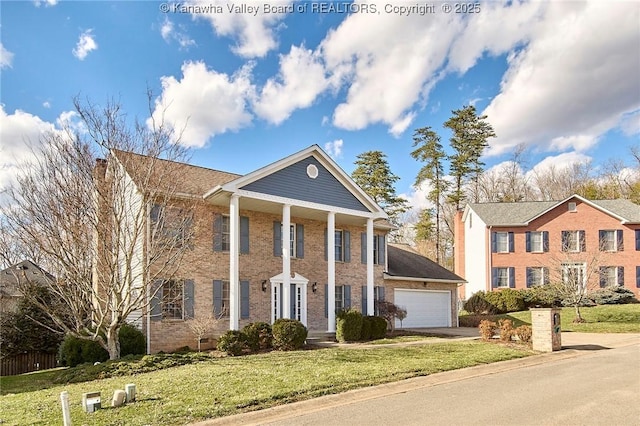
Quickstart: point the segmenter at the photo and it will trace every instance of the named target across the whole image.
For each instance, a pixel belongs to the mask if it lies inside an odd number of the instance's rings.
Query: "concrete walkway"
[[[420,388],[435,386],[516,369],[524,368],[558,360],[575,358],[595,350],[603,350],[640,344],[640,333],[610,334],[565,332],[561,334],[562,342],[562,350],[550,353],[544,353],[523,358],[481,365],[414,378],[392,383],[364,388],[274,407],[263,410],[250,412],[206,421],[196,424],[200,426],[227,425],[260,425],[296,417],[303,413],[308,413],[396,394]],[[417,342],[422,345],[426,342],[441,342],[445,340],[467,340],[479,338],[477,328],[439,328],[437,329],[420,329],[416,331],[440,335],[444,337]],[[406,342],[397,345],[410,345],[416,342]],[[382,345],[369,345],[377,347]]]

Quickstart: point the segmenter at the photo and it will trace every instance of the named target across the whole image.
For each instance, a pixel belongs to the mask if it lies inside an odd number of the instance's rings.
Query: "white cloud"
[[[627,136],[637,135],[640,134],[640,110],[637,110],[624,115],[623,116],[620,123],[620,127],[623,133]]]
[[[548,156],[535,165],[532,169],[525,173],[525,176],[529,179],[537,173],[541,173],[551,169],[558,171],[569,169],[575,164],[585,163],[589,162],[593,159],[589,156],[578,152],[572,151],[553,156]]]
[[[378,16],[362,13],[349,15],[337,28],[329,33],[321,45],[326,68],[334,84],[348,87],[346,100],[339,104],[334,112],[333,121],[336,126],[352,130],[359,130],[376,123],[388,124],[390,133],[397,136],[408,127],[415,113],[412,109],[416,103],[425,103],[430,90],[435,82],[441,77],[438,73],[445,63],[450,45],[463,27],[463,22],[454,15],[436,14],[427,19],[423,16],[400,16],[384,12],[385,3],[377,2],[376,6],[382,11]]]
[[[329,155],[330,156],[335,159],[340,158],[342,155],[343,142],[342,138],[337,140],[333,140],[335,141],[325,143],[324,148],[324,149]]]
[[[163,39],[168,43],[172,41],[176,41],[179,45],[181,49],[187,49],[192,46],[196,46],[196,42],[187,35],[181,25],[180,30],[177,30],[172,22],[165,16],[165,19],[160,28],[160,32]]]
[[[0,41],[0,69],[11,68],[12,66],[14,54],[6,49]]]
[[[501,82],[501,92],[484,111],[499,137],[492,141],[489,154],[500,154],[522,143],[553,150],[572,149],[582,151],[597,143],[598,137],[617,126],[626,114],[639,108],[640,79],[632,77],[640,75],[640,55],[638,31],[640,16],[640,4],[633,2],[545,2],[544,19],[537,21],[530,32],[530,43],[519,51],[514,51],[509,58],[509,69]]]
[[[432,189],[432,188],[429,182],[424,181],[418,186],[412,186],[410,194],[400,194],[400,196],[408,200],[410,207],[410,209],[417,212],[424,209],[429,209],[435,207],[432,202],[427,199],[427,195]]]
[[[80,60],[84,60],[89,53],[90,52],[97,49],[98,45],[94,39],[94,36],[91,29],[90,29],[83,32],[80,36],[75,48],[72,51],[74,56]]]
[[[279,124],[288,118],[295,109],[305,108],[311,105],[318,95],[324,91],[328,85],[323,66],[318,54],[302,47],[292,46],[288,55],[280,55],[280,70],[277,78],[272,78],[268,80],[262,89],[260,97],[254,104],[254,110],[257,115],[275,124]]]
[[[204,19],[208,21],[218,35],[231,37],[236,40],[236,45],[231,48],[237,55],[247,58],[263,57],[278,45],[276,40],[275,29],[286,16],[286,13],[264,13],[263,8],[265,4],[272,6],[285,6],[291,4],[292,0],[286,1],[272,0],[268,2],[260,3],[249,2],[245,3],[232,3],[225,0],[194,0],[186,3],[186,5],[208,7],[212,5],[222,7],[222,13],[192,13],[193,19]],[[241,13],[237,11],[229,11],[229,7],[248,7],[257,8],[258,12]]]
[[[43,4],[48,7],[51,6],[55,6],[58,2],[58,0],[35,0],[34,3],[36,7],[40,7]]]
[[[15,177],[18,170],[18,164],[33,157],[33,150],[37,148],[40,143],[41,135],[46,132],[54,131],[55,128],[53,124],[44,121],[37,116],[31,114],[20,110],[15,110],[13,114],[7,114],[4,109],[4,105],[0,105],[0,191],[15,182]]]
[[[247,65],[231,76],[207,69],[203,62],[185,62],[182,66],[182,79],[178,80],[172,76],[165,76],[161,78],[163,90],[161,96],[156,101],[153,116],[157,123],[163,121],[175,130],[177,136],[182,132],[181,143],[187,146],[203,147],[211,137],[229,131],[237,130],[250,124],[253,116],[246,110],[248,99],[255,97],[254,88],[250,79],[251,66]]]
[[[42,106],[45,108],[50,109],[51,107],[51,105],[49,101],[44,101],[46,102],[43,102]]]

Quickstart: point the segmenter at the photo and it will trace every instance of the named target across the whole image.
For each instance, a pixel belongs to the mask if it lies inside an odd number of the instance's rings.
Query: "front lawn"
[[[640,304],[627,304],[625,305],[603,305],[591,307],[581,307],[580,311],[585,323],[573,323],[575,316],[575,308],[571,307],[563,307],[561,313],[561,327],[562,331],[597,333],[640,333]],[[531,322],[531,315],[529,310],[493,316],[489,319],[496,321],[501,318],[505,318],[512,319],[515,327],[525,324],[530,326]],[[461,315],[461,325],[465,322],[465,318]]]
[[[528,356],[534,352],[522,347],[511,347],[477,341],[437,343],[404,347],[381,347],[364,349],[346,348],[334,348],[288,352],[276,352],[238,357],[213,358],[195,363],[153,372],[64,385],[56,385],[44,390],[31,391],[26,388],[23,393],[9,394],[0,397],[0,423],[10,425],[39,424],[61,424],[60,391],[67,390],[70,396],[73,424],[112,425],[118,424],[135,425],[161,424],[166,425],[181,424],[238,413],[379,384],[471,366]],[[108,407],[114,390],[121,389],[129,382],[137,385],[137,402],[118,408],[107,408],[91,414],[84,413],[81,406],[82,392],[101,391],[103,407]],[[19,391],[18,378],[12,378],[14,391]],[[30,375],[34,378],[39,374],[50,374],[45,372]],[[2,377],[3,391],[5,382]]]

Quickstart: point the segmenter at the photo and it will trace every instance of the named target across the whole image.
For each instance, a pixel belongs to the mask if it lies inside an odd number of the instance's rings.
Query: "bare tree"
[[[206,335],[215,329],[216,329],[219,321],[224,317],[225,313],[224,310],[221,314],[215,315],[211,314],[208,316],[203,316],[197,317],[187,320],[186,324],[194,335],[197,341],[198,351],[199,353],[201,350],[201,344]]]
[[[548,269],[548,277],[544,286],[557,300],[561,300],[564,305],[574,307],[575,311],[574,323],[584,322],[579,308],[589,300],[589,294],[607,283],[607,273],[615,274],[611,277],[615,281],[620,268],[606,266],[611,247],[617,243],[612,242],[601,236],[596,247],[590,247],[585,243],[585,231],[563,231],[562,251],[556,255],[552,255],[544,264]]]
[[[64,306],[64,314],[48,309],[45,302],[34,297],[33,302],[48,314],[60,330],[78,337],[96,341],[107,350],[112,360],[120,357],[119,329],[125,322],[138,320],[147,309],[154,292],[162,292],[161,288],[152,285],[157,278],[169,278],[174,275],[189,246],[194,227],[191,212],[195,207],[194,200],[177,193],[182,164],[166,160],[186,160],[186,150],[177,143],[179,137],[161,123],[151,119],[147,124],[129,120],[117,103],[109,102],[104,108],[75,98],[74,103],[83,128],[77,132],[68,123],[62,130],[42,135],[41,148],[35,152],[34,160],[21,166],[17,182],[9,191],[10,203],[4,210],[9,234],[15,242],[41,254],[51,273],[56,277],[48,288]],[[149,93],[149,107],[153,99]]]

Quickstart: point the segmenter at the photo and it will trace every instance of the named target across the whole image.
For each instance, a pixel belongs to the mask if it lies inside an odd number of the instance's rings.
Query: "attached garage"
[[[387,300],[402,308],[406,309],[407,317],[401,322],[396,319],[395,328],[402,328],[458,327],[458,311],[457,288],[466,281],[457,275],[418,253],[411,247],[401,244],[387,244],[387,270],[383,275],[386,292]]]
[[[406,309],[407,315],[405,319],[401,322],[396,319],[396,328],[412,328],[435,327],[452,327],[451,308],[451,291],[424,290],[397,288],[394,291],[394,296],[395,304],[400,307]]]

